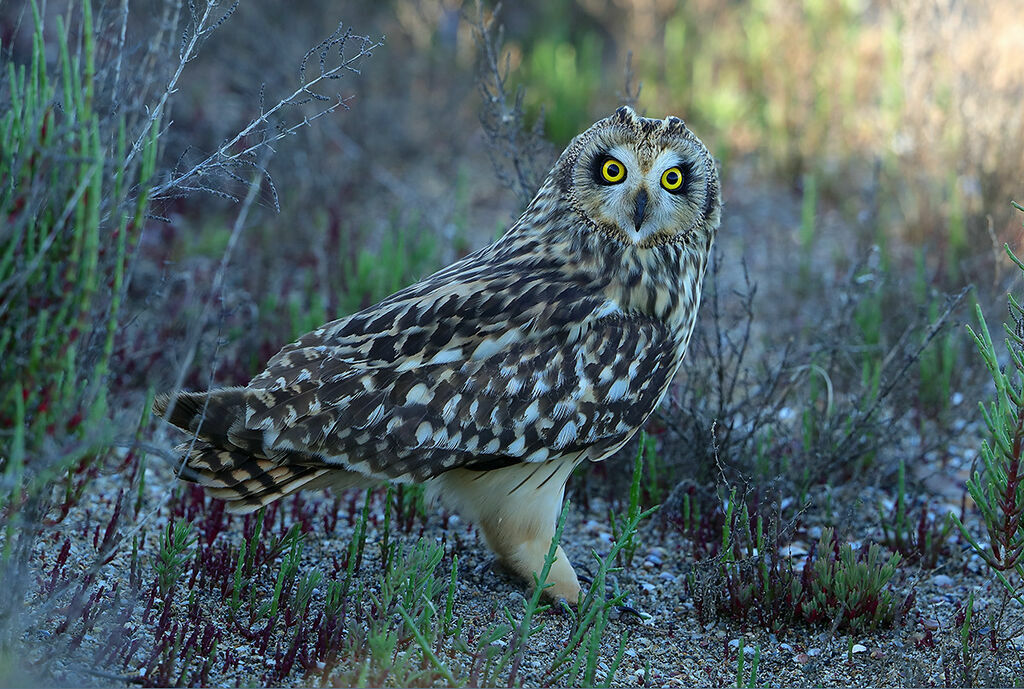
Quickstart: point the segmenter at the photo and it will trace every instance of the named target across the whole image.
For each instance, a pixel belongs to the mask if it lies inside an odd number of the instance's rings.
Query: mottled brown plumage
[[[327,324],[283,348],[246,387],[180,394],[160,401],[158,410],[172,423],[194,434],[182,477],[202,484],[237,512],[248,512],[301,488],[356,485],[375,480],[426,482],[432,494],[478,524],[496,554],[527,579],[541,568],[570,471],[583,460],[600,461],[622,447],[658,406],[682,359],[696,316],[708,255],[720,218],[719,182],[708,150],[676,117],[652,121],[621,108],[571,141],[522,217],[498,241],[362,311]],[[580,589],[575,574],[560,550],[550,594],[574,600]]]

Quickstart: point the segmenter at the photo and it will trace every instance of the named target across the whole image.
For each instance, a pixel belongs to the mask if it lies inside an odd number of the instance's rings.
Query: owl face
[[[563,194],[593,228],[623,244],[648,247],[683,241],[697,233],[713,233],[720,220],[719,182],[713,159],[704,145],[675,116],[658,121],[637,116],[631,109],[623,107],[610,117],[598,122],[571,143],[561,163],[565,166]]]

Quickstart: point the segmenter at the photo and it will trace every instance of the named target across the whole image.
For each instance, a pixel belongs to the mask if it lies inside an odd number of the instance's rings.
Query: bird
[[[427,497],[475,524],[499,562],[534,584],[550,548],[570,474],[580,463],[602,461],[627,444],[659,405],[683,359],[696,320],[704,275],[721,218],[720,179],[712,154],[678,117],[650,119],[625,105],[583,131],[568,144],[524,212],[499,239],[369,307],[323,325],[282,348],[246,386],[164,394],[154,404],[158,414],[193,437],[181,447],[180,478],[199,483],[230,512],[245,514],[301,489],[343,488],[390,481],[425,484]],[[544,595],[575,605],[581,593],[579,578],[560,544],[548,575]]]

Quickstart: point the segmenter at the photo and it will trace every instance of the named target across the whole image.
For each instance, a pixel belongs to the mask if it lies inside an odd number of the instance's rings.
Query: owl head
[[[658,120],[638,116],[630,107],[621,107],[611,116],[599,121],[574,139],[559,159],[551,179],[563,200],[581,216],[587,226],[620,243],[644,248],[691,240],[697,236],[713,234],[719,225],[721,205],[718,174],[712,156],[700,140],[676,116]]]

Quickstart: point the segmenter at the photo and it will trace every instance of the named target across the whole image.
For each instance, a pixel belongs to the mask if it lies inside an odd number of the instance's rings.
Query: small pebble
[[[862,653],[868,650],[864,645],[858,643],[851,646],[851,653]]]
[[[806,664],[811,659],[807,653],[799,653],[793,657],[793,661],[801,665]]]
[[[812,656],[817,656],[821,654],[821,649],[819,648],[810,648],[807,652],[808,655],[814,657]]]
[[[933,585],[944,588],[953,586],[955,582],[953,578],[947,575],[939,574],[932,577],[930,581]]]
[[[870,657],[877,660],[886,658],[885,652],[881,649],[875,646],[870,653]]]
[[[921,621],[922,626],[927,630],[932,631],[937,631],[940,626],[939,621],[932,618],[926,618]]]

